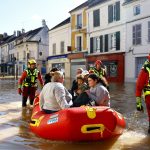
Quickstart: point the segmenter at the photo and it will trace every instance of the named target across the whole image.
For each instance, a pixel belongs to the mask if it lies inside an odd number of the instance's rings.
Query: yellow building
[[[71,17],[71,50],[74,51],[74,50],[77,51],[83,51],[87,50],[87,35],[86,37],[87,31],[87,22],[86,11],[88,4],[88,2],[86,2],[82,4],[74,9],[70,11]]]
[[[81,68],[86,69],[86,63],[85,54],[88,50],[87,49],[87,19],[86,10],[88,7],[88,1],[86,1],[86,2],[77,7],[70,11],[71,19],[71,54],[69,54],[68,58],[70,59],[71,63],[71,78],[74,78],[76,76],[76,72],[77,68]]]

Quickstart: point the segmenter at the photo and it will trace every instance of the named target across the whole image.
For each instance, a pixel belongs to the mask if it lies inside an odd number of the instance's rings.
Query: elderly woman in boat
[[[40,109],[44,111],[46,113],[53,113],[58,111],[62,109],[68,108],[73,104],[72,101],[72,97],[71,95],[65,87],[63,86],[64,78],[63,72],[59,71],[56,71],[51,73],[52,78],[52,82],[46,84],[43,88],[40,94]]]

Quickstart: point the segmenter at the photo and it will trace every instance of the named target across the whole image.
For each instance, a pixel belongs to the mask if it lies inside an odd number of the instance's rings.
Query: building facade
[[[9,72],[9,68],[12,68],[13,63],[12,65],[9,61],[10,60],[9,57],[9,51],[12,45],[9,44],[11,41],[15,39],[15,36],[13,35],[9,36],[5,33],[3,36],[3,37],[0,44],[0,57],[1,55],[0,61],[1,59],[0,64],[0,74],[3,75],[7,75]]]
[[[24,33],[15,40],[16,42],[15,49],[15,53],[14,55],[16,59],[16,63],[15,68],[17,74],[20,75],[25,68],[26,68],[28,60],[31,59],[35,59],[37,62],[37,66],[40,71],[44,74],[46,73],[46,61],[48,54],[49,43],[48,40],[48,30],[49,30],[44,20],[43,19],[42,24],[43,26],[34,30],[29,31],[25,33]]]
[[[21,31],[14,32],[14,34],[10,36],[3,36],[3,38],[0,42],[1,61],[0,68],[1,74],[12,75],[17,75],[15,76],[21,75],[23,71],[27,66],[27,64],[28,60],[32,58],[36,60],[38,69],[43,73],[46,73],[46,59],[48,55],[48,30],[49,30],[46,24],[45,20],[42,20],[42,27],[38,28],[34,30],[31,30],[27,32],[26,33],[24,29],[23,28],[21,33]]]
[[[70,11],[71,19],[71,54],[68,55],[69,60],[70,58],[71,64],[71,77],[72,79],[76,77],[76,72],[77,68],[81,68],[86,69],[86,62],[85,55],[87,52],[87,19],[86,10],[88,7],[88,1],[86,1],[86,2],[77,7]]]
[[[88,25],[87,29],[88,29],[87,35],[88,51],[88,55],[86,56],[87,62],[88,65],[89,63],[89,67],[92,66],[97,59],[100,59],[107,68],[107,72],[108,80],[114,82],[124,82],[124,64],[125,50],[126,28],[123,18],[124,11],[122,5],[124,2],[124,0],[107,0],[109,1],[103,0],[89,0],[89,6],[87,10]]]
[[[47,59],[48,61],[47,72],[48,72],[53,68],[55,67],[59,69],[65,73],[65,78],[70,78],[70,60],[68,58],[68,53],[70,53],[71,49],[71,28],[70,17],[68,18],[59,24],[57,25],[49,31],[49,54]]]
[[[127,0],[123,5],[123,9],[125,10],[126,30],[127,35],[126,40],[126,45],[125,64],[125,81],[128,82],[135,82],[141,68],[146,59],[146,58],[150,52],[150,10],[149,12],[150,1],[148,0]]]

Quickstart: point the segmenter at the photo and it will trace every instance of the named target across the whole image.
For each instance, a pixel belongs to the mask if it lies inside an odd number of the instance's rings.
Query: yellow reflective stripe
[[[149,91],[150,87],[150,68],[148,67],[146,67],[147,72],[148,70],[149,76],[149,80],[148,85],[146,85],[145,89],[144,96],[150,95],[150,89]]]
[[[22,88],[22,84],[21,86],[19,83],[18,88]]]
[[[33,73],[29,70],[28,69],[24,71],[28,72],[27,73],[27,77],[31,77],[31,82],[32,84],[36,84],[36,77],[38,77],[38,75],[39,71],[36,69],[34,69]],[[28,87],[30,83],[27,82],[25,78],[24,84],[23,82],[23,86]]]
[[[35,77],[33,76],[31,76],[31,82],[34,82],[35,81]]]
[[[150,91],[145,91],[144,94],[144,96],[150,95]]]

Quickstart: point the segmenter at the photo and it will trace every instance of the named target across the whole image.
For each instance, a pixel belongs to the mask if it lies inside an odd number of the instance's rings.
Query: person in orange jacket
[[[150,135],[150,53],[146,62],[145,62],[138,76],[138,78],[136,84],[136,106],[138,111],[142,111],[144,110],[143,107],[141,97],[143,92],[143,94],[144,94],[146,106],[149,120],[149,125],[148,132]]]
[[[36,61],[32,59],[28,61],[28,67],[22,74],[21,78],[19,79],[18,86],[18,94],[22,95],[22,107],[26,107],[27,103],[26,105],[28,97],[29,97],[30,101],[30,105],[33,105],[33,102],[35,97],[35,93],[37,89],[37,78],[40,82],[42,88],[44,84],[43,85],[43,80],[40,72],[37,70],[36,65]]]

